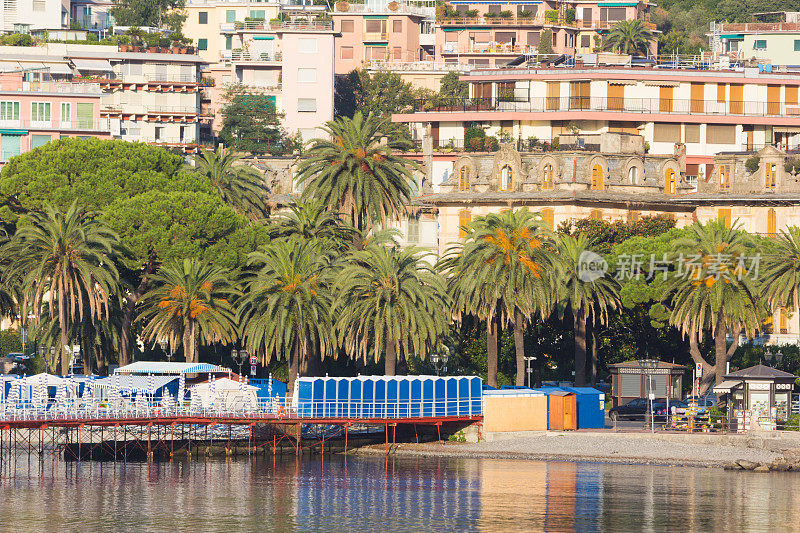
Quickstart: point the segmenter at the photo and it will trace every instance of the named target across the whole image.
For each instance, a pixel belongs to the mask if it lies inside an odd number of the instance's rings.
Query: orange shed
[[[568,391],[548,391],[549,415],[549,430],[573,430],[577,429],[577,407],[576,394]]]

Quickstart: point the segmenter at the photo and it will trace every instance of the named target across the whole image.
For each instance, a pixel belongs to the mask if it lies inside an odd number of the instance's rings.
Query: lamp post
[[[764,354],[765,360],[770,364],[780,365],[784,356],[780,350],[774,353],[769,349],[767,349]]]
[[[46,357],[47,351],[47,347],[45,346],[40,346],[39,345],[38,350],[40,357],[44,360],[46,367],[46,371],[48,374],[50,373],[49,358]]]
[[[442,373],[446,374],[447,370],[447,363],[449,359],[449,348],[443,344],[440,348],[440,350],[431,354],[431,362],[433,363],[437,377]]]
[[[167,357],[169,362],[171,363],[171,358],[173,354],[171,349],[170,348],[168,341],[164,339],[160,339],[158,343],[160,347]]]
[[[524,359],[526,363],[527,383],[528,388],[531,388],[531,375],[533,370],[532,367],[532,362],[536,360],[536,356],[525,356]]]
[[[652,376],[652,371],[656,369],[658,366],[659,361],[652,359],[641,359],[636,362],[645,374],[647,378],[647,392],[649,407],[649,413],[651,425],[651,432],[654,432],[654,427],[653,404],[654,394],[652,391],[652,384],[651,380]]]
[[[249,356],[247,351],[243,349],[237,351],[235,348],[231,350],[231,356],[234,362],[238,365],[239,370],[239,374],[241,377],[242,366],[246,360],[248,360]]]

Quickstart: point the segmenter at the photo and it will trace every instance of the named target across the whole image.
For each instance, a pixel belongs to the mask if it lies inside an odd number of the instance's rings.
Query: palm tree
[[[448,257],[441,265],[444,271],[450,273],[450,286],[457,313],[474,314],[487,322],[489,329],[487,333],[487,357],[488,381],[491,386],[496,386],[497,356],[497,323],[512,326],[514,333],[516,360],[516,385],[523,385],[525,376],[524,327],[536,316],[544,318],[550,314],[553,302],[554,252],[548,233],[540,217],[525,208],[477,218],[468,226],[464,244],[456,244],[448,253]]]
[[[353,252],[347,259],[337,278],[334,312],[338,342],[350,356],[366,360],[371,346],[376,361],[385,354],[385,375],[395,375],[398,358],[407,360],[413,353],[424,358],[447,328],[450,319],[447,313],[449,302],[444,281],[423,258],[425,253],[414,247],[403,249],[397,247],[370,244],[365,249]]]
[[[56,317],[60,333],[60,373],[66,373],[71,355],[65,349],[72,339],[69,333],[75,324],[87,320],[93,324],[109,317],[109,300],[118,290],[119,275],[114,263],[119,237],[88,214],[82,213],[74,202],[65,213],[47,205],[43,212],[32,213],[20,224],[14,238],[3,247],[4,255],[11,258],[9,277],[19,279],[25,297],[21,315],[26,316],[30,313],[40,319],[44,313]]]
[[[714,220],[704,224],[696,223],[689,227],[689,235],[674,242],[675,251],[694,260],[681,267],[680,275],[673,276],[665,286],[663,298],[671,306],[670,322],[689,338],[691,356],[695,362],[703,364],[704,388],[708,387],[713,377],[719,384],[726,370],[726,365],[738,346],[740,334],[744,332],[749,336],[755,333],[762,321],[758,288],[754,280],[743,272],[740,261],[748,256],[752,248],[751,237],[736,224],[729,228],[723,221]],[[703,358],[698,346],[707,330],[712,334],[715,348],[713,365]],[[734,339],[732,344],[728,349],[726,340],[729,335]]]
[[[206,177],[224,202],[240,214],[247,216],[252,220],[258,220],[266,217],[266,198],[268,194],[268,188],[262,176],[253,169],[245,165],[235,165],[242,159],[232,151],[221,146],[214,151],[202,149],[195,157],[196,170]]]
[[[652,31],[645,26],[641,21],[637,19],[619,21],[612,26],[608,35],[605,39],[604,47],[608,50],[612,50],[622,54],[639,55],[647,55],[650,43],[655,39]]]
[[[234,342],[237,338],[234,313],[231,302],[237,294],[230,282],[228,270],[192,258],[181,261],[174,261],[163,266],[151,279],[156,287],[143,296],[140,305],[144,308],[138,319],[144,324],[142,335],[146,342],[166,340],[173,351],[182,344],[186,362],[195,362],[199,360],[198,341],[205,344]]]
[[[251,353],[261,355],[265,364],[274,359],[287,358],[289,365],[289,389],[293,390],[296,378],[303,369],[308,369],[313,355],[319,353],[321,357],[335,353],[331,312],[331,269],[329,259],[318,242],[290,239],[275,242],[263,251],[255,252],[249,256],[248,265],[250,269],[242,276],[243,296],[239,301],[237,318],[242,326],[242,336],[247,348]]]
[[[615,279],[600,272],[587,270],[587,266],[602,259],[590,250],[593,243],[585,233],[579,233],[575,235],[563,234],[558,237],[558,248],[562,271],[558,284],[560,305],[563,310],[570,310],[573,318],[575,369],[575,386],[584,386],[586,382],[586,331],[587,323],[602,325],[608,321],[608,312],[621,306],[619,294],[620,286]]]
[[[303,197],[319,199],[332,210],[341,213],[361,232],[372,228],[373,222],[378,221],[385,228],[389,220],[398,220],[404,206],[410,199],[412,192],[411,183],[413,179],[411,170],[416,164],[392,152],[407,149],[409,144],[395,136],[386,139],[388,133],[387,122],[372,115],[365,117],[359,112],[352,119],[345,117],[327,123],[325,131],[329,139],[317,139],[312,142],[298,168],[298,182],[305,187]]]
[[[347,246],[352,241],[354,230],[340,219],[337,213],[329,210],[322,201],[314,200],[299,200],[289,204],[288,211],[282,211],[273,216],[269,233],[272,238],[297,238],[305,240],[318,240],[332,244],[337,247]]]
[[[777,307],[790,308],[797,311],[800,300],[800,228],[792,226],[782,232],[774,242],[774,247],[764,259],[762,280],[763,294],[769,311],[774,311]],[[800,312],[797,316],[800,320]]]

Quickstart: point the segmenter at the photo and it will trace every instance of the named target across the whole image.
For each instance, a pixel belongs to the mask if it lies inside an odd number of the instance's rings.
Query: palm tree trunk
[[[726,341],[727,333],[727,328],[725,324],[724,311],[720,308],[717,315],[717,322],[714,331],[715,359],[715,384],[719,384],[723,381],[723,377],[725,373],[727,360],[727,345]]]
[[[293,343],[293,347],[289,355],[288,368],[288,392],[291,396],[295,390],[295,382],[298,376],[299,366],[299,360],[301,356],[300,351],[300,341],[296,338]]]
[[[598,375],[598,359],[599,361],[597,350],[597,338],[596,331],[594,325],[591,328],[591,371],[590,382],[592,387],[596,384]]]
[[[81,353],[84,370],[84,375],[92,375],[93,348],[90,338],[89,332],[86,331],[86,327],[81,327]]]
[[[71,355],[71,349],[67,353],[67,345],[68,341],[67,330],[68,327],[66,315],[67,314],[66,305],[63,300],[63,297],[59,297],[59,310],[60,344],[60,351],[61,355],[60,360],[60,366],[58,370],[59,374],[63,376],[68,374]]]
[[[586,386],[586,318],[583,311],[579,311],[574,314],[574,348],[575,360],[574,364],[575,368],[575,386],[580,387]]]
[[[182,341],[185,361],[188,363],[192,362],[192,348],[191,343],[190,332],[188,326],[184,330],[183,337]]]
[[[154,273],[158,266],[156,253],[151,248],[144,273],[137,288],[130,294],[126,296],[125,300],[120,345],[119,366],[130,364],[133,351],[132,325],[135,317],[135,308],[136,304],[146,291],[150,276]]]
[[[520,309],[515,309],[514,324],[514,331],[513,332],[515,344],[516,360],[516,377],[515,384],[518,386],[525,386],[525,367],[524,330],[524,318],[519,310]]]
[[[497,388],[498,351],[498,336],[497,317],[493,316],[487,320],[487,384],[491,387]]]
[[[397,357],[394,339],[390,338],[386,338],[385,359],[385,375],[390,376],[395,376],[396,374]]]

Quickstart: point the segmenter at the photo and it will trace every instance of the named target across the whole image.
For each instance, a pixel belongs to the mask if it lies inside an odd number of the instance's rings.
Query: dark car
[[[609,412],[609,417],[613,420],[621,419],[638,420],[644,420],[650,408],[650,401],[646,398],[636,398],[625,404],[612,408]],[[653,412],[657,413],[666,409],[666,403],[662,400],[653,400],[652,405]]]

